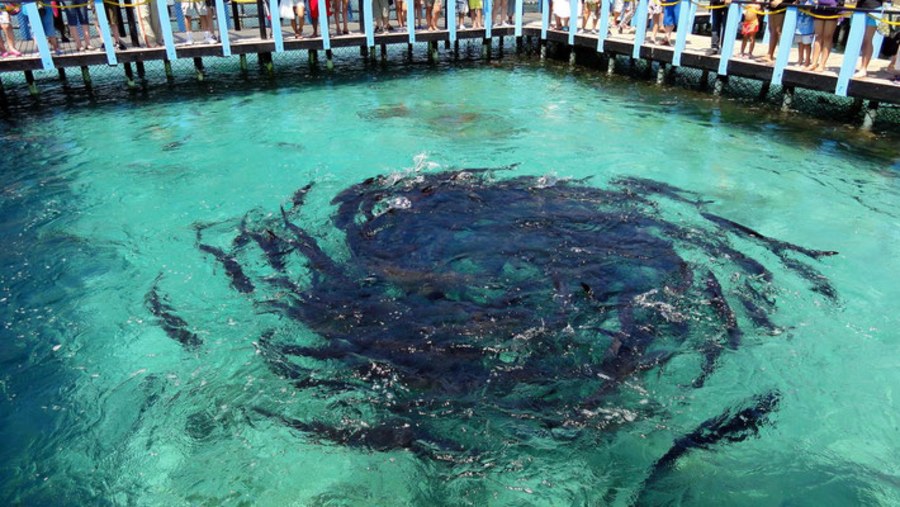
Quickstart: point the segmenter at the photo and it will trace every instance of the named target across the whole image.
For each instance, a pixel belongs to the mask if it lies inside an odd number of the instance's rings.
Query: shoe
[[[116,45],[117,49],[122,50],[127,50],[128,48],[124,43],[120,42],[119,42],[117,46]]]
[[[585,30],[583,29],[578,29],[576,33],[579,34],[584,34],[585,32]]]
[[[204,42],[207,44],[215,44],[218,42],[215,37],[209,36],[204,39]]]
[[[12,49],[6,54],[15,57],[23,56],[22,55],[22,53],[15,49]]]
[[[54,52],[55,55],[57,56],[61,56],[63,55],[63,51],[60,49],[56,49]]]
[[[387,32],[392,33],[396,30],[391,26],[388,26],[387,28]]]
[[[2,52],[4,53],[0,54],[0,58],[5,58],[9,56],[11,54],[7,52]]]

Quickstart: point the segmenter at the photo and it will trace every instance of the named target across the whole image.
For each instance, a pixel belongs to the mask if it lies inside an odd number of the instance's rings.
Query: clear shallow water
[[[39,504],[131,503],[152,505],[257,502],[271,504],[627,504],[637,494],[653,463],[682,435],[749,396],[775,388],[783,395],[779,410],[757,438],[689,453],[645,495],[645,501],[692,504],[889,505],[900,503],[899,433],[896,388],[900,383],[900,335],[896,313],[899,233],[897,139],[860,140],[825,125],[770,120],[761,112],[604,79],[525,66],[516,70],[475,68],[406,71],[396,80],[384,74],[312,81],[294,88],[209,90],[194,100],[153,97],[139,105],[118,103],[40,115],[3,127],[0,293],[0,389],[2,393],[0,465],[3,501]],[[375,452],[331,443],[254,414],[253,407],[284,407],[296,416],[345,414],[331,399],[320,399],[276,376],[258,355],[259,336],[281,320],[230,287],[220,265],[197,249],[194,224],[233,223],[252,209],[275,214],[303,184],[316,183],[303,210],[303,224],[338,259],[347,257],[343,235],[330,225],[331,199],[346,187],[378,174],[520,164],[513,174],[591,179],[599,187],[622,175],[650,178],[694,191],[711,202],[706,209],[783,241],[841,253],[813,263],[832,283],[840,297],[835,303],[812,291],[804,280],[775,270],[777,309],[770,318],[785,331],[773,337],[747,326],[743,346],[726,354],[703,388],[680,387],[686,362],[679,359],[635,377],[614,408],[632,410],[638,393],[660,408],[607,431],[587,431],[578,436],[533,430],[499,418],[492,429],[479,419],[450,414],[442,432],[475,434],[489,449],[466,463],[449,464],[404,451]],[[189,352],[165,335],[144,300],[161,272],[160,289],[205,344]],[[766,258],[761,249],[734,239],[741,249]]]

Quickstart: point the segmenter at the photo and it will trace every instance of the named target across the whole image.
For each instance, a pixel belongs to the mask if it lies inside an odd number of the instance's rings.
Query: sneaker
[[[211,36],[207,36],[204,40],[205,43],[208,44],[215,44],[218,42],[215,37]]]
[[[16,57],[22,56],[22,53],[15,49],[11,49],[7,54],[11,56]]]
[[[10,54],[9,52],[2,52],[4,53],[0,54],[0,58],[5,58],[11,55]]]
[[[123,42],[119,42],[116,47],[120,50],[127,50],[128,48]]]
[[[54,52],[55,55],[57,56],[61,56],[63,55],[63,51],[60,49],[56,49]]]

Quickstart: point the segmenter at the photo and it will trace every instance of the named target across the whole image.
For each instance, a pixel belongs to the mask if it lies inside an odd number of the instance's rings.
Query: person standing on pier
[[[279,10],[281,18],[290,20],[290,24],[296,38],[298,39],[302,38],[302,32],[305,19],[305,6],[303,0],[281,0]],[[299,27],[297,20],[299,16]]]
[[[390,5],[389,0],[372,0],[375,26],[375,33],[381,33],[385,31],[391,32],[393,29],[390,23]]]
[[[815,18],[813,23],[814,31],[812,54],[808,64],[804,69],[810,71],[821,72],[825,70],[831,52],[834,39],[834,35],[838,22],[837,17],[841,11],[838,7],[838,0],[814,0],[814,5],[811,11],[819,17]]]
[[[438,31],[439,27],[438,25],[442,11],[442,4],[441,0],[424,0],[425,6],[426,18],[429,31]]]
[[[162,37],[162,31],[160,23],[160,15],[158,5],[155,1],[151,0],[145,3],[140,3],[137,8],[138,16],[139,32],[144,44],[146,48],[153,48],[158,47],[164,44]]]
[[[727,17],[727,7],[731,4],[731,0],[710,0],[709,6],[711,22],[711,44],[709,52],[710,55],[716,55],[720,53],[720,49],[724,41],[725,25]]]
[[[867,15],[865,29],[860,56],[861,60],[860,67],[853,76],[857,78],[867,77],[867,69],[872,58],[874,50],[873,39],[878,23],[872,16]],[[860,9],[871,10],[881,9],[882,5],[882,0],[863,0],[858,3],[856,7]]]
[[[194,43],[192,33],[192,18],[196,16],[199,18],[200,29],[204,32],[204,42],[207,44],[212,44],[217,42],[211,32],[212,28],[212,12],[211,8],[212,0],[185,0],[181,5],[183,14],[185,19],[186,33],[186,37],[185,44],[189,45]]]
[[[769,40],[768,51],[764,61],[768,64],[774,63],[776,50],[781,38],[784,19],[787,6],[794,3],[794,0],[771,0],[767,6],[768,16],[768,26]]]
[[[0,10],[0,29],[5,37],[5,45],[2,37],[0,40],[0,50],[3,58],[11,56],[17,57],[23,55],[16,48],[14,32],[11,25],[11,18],[10,14],[17,14],[21,8],[17,5],[13,4],[4,4]]]

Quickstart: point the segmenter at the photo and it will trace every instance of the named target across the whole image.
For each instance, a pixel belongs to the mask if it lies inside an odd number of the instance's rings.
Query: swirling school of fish
[[[504,419],[565,435],[588,431],[614,431],[635,417],[612,417],[604,407],[625,404],[622,386],[663,367],[674,357],[689,356],[696,367],[681,389],[700,389],[742,344],[745,328],[764,336],[782,332],[773,321],[777,278],[766,264],[781,263],[780,276],[795,276],[826,300],[837,301],[836,291],[814,263],[837,252],[810,249],[772,238],[706,210],[710,203],[692,192],[647,179],[621,178],[600,189],[580,181],[524,176],[499,178],[497,170],[472,169],[433,173],[380,176],[350,186],[335,197],[334,227],[345,235],[346,252],[330,256],[304,224],[304,204],[313,186],[302,187],[277,214],[250,213],[230,226],[231,236],[209,242],[207,225],[197,225],[197,246],[230,280],[230,285],[264,311],[313,331],[321,340],[297,342],[290,326],[268,330],[257,340],[258,353],[272,372],[294,387],[335,401],[366,415],[348,419],[326,413],[291,414],[275,407],[254,406],[256,416],[284,424],[312,438],[375,451],[406,449],[424,457],[453,462],[488,450],[475,436],[443,431],[447,418]],[[675,441],[647,475],[652,481],[687,452],[753,436],[779,406],[780,394],[773,390],[752,396]],[[169,336],[191,351],[204,344],[168,302],[157,281],[146,296],[147,307]],[[753,245],[753,255],[739,250],[735,245]],[[639,418],[645,407],[629,406]]]

